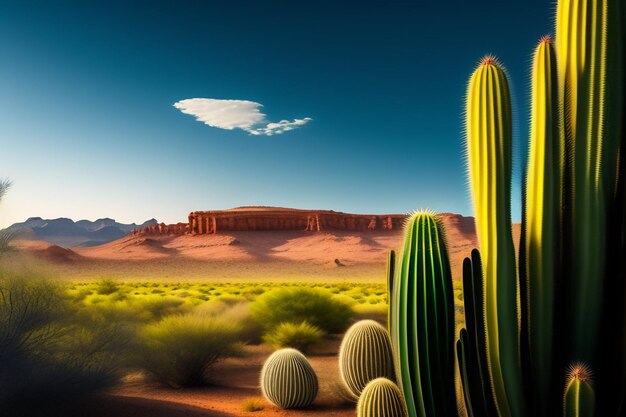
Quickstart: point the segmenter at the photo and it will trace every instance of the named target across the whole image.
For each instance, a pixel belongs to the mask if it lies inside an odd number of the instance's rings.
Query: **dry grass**
[[[265,400],[260,397],[251,397],[245,398],[242,402],[242,407],[243,411],[247,412],[251,412],[262,411],[265,407]]]

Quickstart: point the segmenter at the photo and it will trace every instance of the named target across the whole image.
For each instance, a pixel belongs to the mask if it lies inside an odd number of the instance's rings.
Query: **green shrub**
[[[290,288],[277,288],[258,297],[251,307],[252,317],[268,331],[285,322],[300,323],[305,321],[329,333],[338,333],[345,330],[354,314],[350,305],[334,298],[332,294],[325,290],[302,287],[294,287]]]
[[[325,333],[317,327],[312,325],[307,322],[300,323],[282,323],[276,327],[264,336],[264,341],[278,349],[287,347],[294,348],[304,353],[308,353],[312,347],[318,345]]]
[[[178,316],[169,316],[158,322],[147,326],[141,331],[137,363],[142,368],[156,381],[175,387],[194,386],[202,385],[206,382],[211,366],[221,359],[233,355],[238,352],[242,338],[242,325],[228,317],[197,314],[187,314]]]
[[[227,302],[219,299],[204,303],[194,309],[194,314],[206,316],[220,316],[240,324],[241,328],[241,340],[249,344],[258,344],[262,342],[263,331],[262,327],[251,317],[250,306],[250,302],[239,302],[235,303]]]
[[[115,357],[120,339],[117,326],[113,324],[82,321],[83,317],[75,312],[66,301],[63,288],[55,283],[37,276],[37,272],[8,271],[0,266],[0,408],[4,414],[16,416],[50,414],[52,404],[57,407],[70,406],[88,395],[112,385],[119,376]]]

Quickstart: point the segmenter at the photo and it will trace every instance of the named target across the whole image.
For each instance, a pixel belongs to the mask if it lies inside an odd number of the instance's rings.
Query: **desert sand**
[[[84,416],[94,417],[167,416],[175,417],[202,416],[213,417],[256,416],[260,417],[283,416],[314,417],[320,416],[339,417],[355,416],[355,404],[343,397],[339,377],[337,353],[340,340],[330,340],[322,350],[308,356],[319,380],[320,388],[317,398],[312,406],[301,410],[282,410],[266,401],[264,410],[249,412],[243,410],[243,403],[246,398],[262,398],[259,383],[259,375],[263,362],[273,350],[265,346],[253,346],[249,348],[245,357],[228,359],[218,364],[214,370],[211,386],[192,389],[175,389],[153,385],[144,381],[140,375],[130,375],[120,387],[94,399],[92,403],[84,404]]]
[[[255,231],[223,232],[208,235],[128,236],[101,246],[65,248],[43,242],[22,241],[16,242],[18,247],[48,262],[60,277],[76,280],[109,278],[127,280],[137,279],[230,281],[262,279],[266,281],[317,281],[332,280],[359,281],[363,280],[384,281],[388,250],[399,248],[403,235],[403,230],[388,231],[326,231],[316,232],[294,231]],[[442,217],[445,227],[453,278],[460,279],[462,261],[477,244],[473,218],[444,213]]]

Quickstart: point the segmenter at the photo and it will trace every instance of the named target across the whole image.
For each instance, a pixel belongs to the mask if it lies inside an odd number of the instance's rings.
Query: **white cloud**
[[[309,116],[302,119],[284,120],[277,122],[270,122],[266,119],[266,115],[260,111],[262,104],[244,100],[229,100],[198,98],[180,100],[173,105],[183,113],[194,116],[198,120],[209,126],[227,130],[240,129],[254,135],[263,135],[270,136],[283,133],[297,128],[304,125],[312,120]]]

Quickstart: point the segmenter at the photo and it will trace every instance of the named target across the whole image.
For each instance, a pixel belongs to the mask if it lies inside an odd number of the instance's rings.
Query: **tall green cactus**
[[[585,365],[577,364],[570,369],[564,395],[563,408],[564,417],[593,417],[595,413],[595,393],[590,380],[589,370]]]
[[[395,274],[396,255],[395,250],[391,249],[388,254],[387,267],[387,301],[388,305],[387,316],[387,329],[390,330],[391,308],[391,299],[393,292],[393,285]]]
[[[362,391],[369,382],[380,377],[394,380],[394,367],[391,343],[388,331],[376,321],[370,320],[361,320],[353,325],[345,334],[339,351],[339,367],[341,380],[355,398],[359,397]]]
[[[474,249],[471,254],[471,258],[465,258],[463,262],[463,294],[466,328],[461,328],[460,337],[457,343],[457,355],[460,371],[460,375],[466,408],[469,417],[497,417],[497,412],[494,400],[492,383],[489,373],[487,355],[485,323],[484,318],[484,295],[482,263],[479,251]]]
[[[572,351],[569,357],[576,357],[591,363],[595,362],[597,352],[596,344],[601,315],[606,242],[608,205],[612,197],[616,182],[617,158],[619,147],[619,138],[606,135],[604,124],[607,113],[605,87],[607,63],[607,0],[560,0],[557,7],[556,30],[556,49],[558,56],[560,99],[563,110],[564,140],[566,155],[564,190],[567,210],[565,222],[565,257],[568,268],[564,273],[570,284],[569,291],[572,295],[569,310],[571,317]]]
[[[364,389],[359,399],[357,406],[357,417],[407,417],[407,411],[402,394],[397,386],[391,381],[385,378],[377,378],[368,383]]]
[[[399,385],[405,396],[410,417],[424,417],[457,416],[454,371],[454,313],[452,281],[448,256],[441,223],[434,215],[426,212],[419,212],[412,215],[407,221],[403,246],[398,262],[391,303],[391,332],[396,365],[396,374]]]
[[[607,137],[621,140],[620,150],[618,154],[618,182],[610,209],[608,224],[608,244],[606,248],[607,270],[604,283],[603,308],[603,317],[601,321],[601,335],[598,343],[602,348],[598,363],[594,366],[597,371],[597,384],[598,404],[597,415],[626,415],[626,337],[626,258],[626,198],[626,117],[623,117],[626,94],[626,3],[622,0],[607,0],[607,40],[606,77],[605,82],[607,111],[605,115],[605,133]]]
[[[261,372],[261,387],[263,395],[270,401],[282,409],[300,408],[309,406],[314,400],[318,391],[318,379],[309,362],[304,355],[295,349],[286,348],[274,352],[265,362]]]
[[[523,414],[524,406],[519,350],[519,342],[517,277],[511,227],[510,202],[512,167],[512,121],[511,102],[507,78],[503,69],[494,57],[486,56],[473,74],[468,87],[466,107],[466,133],[470,183],[475,211],[477,231],[483,261],[485,296],[485,322],[489,370],[493,383],[496,405],[500,416],[518,416]]]
[[[530,151],[526,185],[523,243],[523,253],[520,270],[526,275],[522,281],[526,286],[528,315],[523,322],[527,325],[528,349],[529,359],[528,370],[533,382],[528,388],[536,400],[534,406],[536,414],[545,415],[552,392],[553,374],[553,349],[555,302],[555,289],[559,274],[560,254],[560,226],[561,222],[560,209],[562,204],[561,175],[563,163],[558,95],[557,66],[556,56],[550,37],[544,37],[535,50],[532,71]]]

